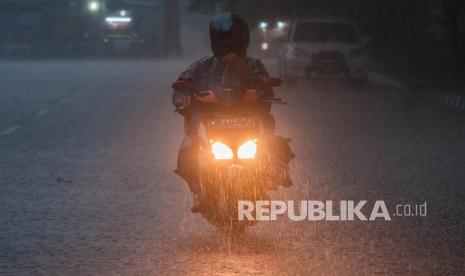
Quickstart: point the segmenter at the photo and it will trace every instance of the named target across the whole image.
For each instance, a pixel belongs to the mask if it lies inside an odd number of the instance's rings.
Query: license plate
[[[245,128],[251,128],[255,127],[255,121],[254,117],[244,116],[240,116],[242,117],[226,117],[209,119],[207,123],[209,128],[212,129],[224,129]]]

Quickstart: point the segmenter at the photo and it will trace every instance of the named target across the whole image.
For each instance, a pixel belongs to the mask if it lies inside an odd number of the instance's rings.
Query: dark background
[[[222,10],[232,10],[246,17],[254,29],[260,20],[271,20],[329,16],[349,19],[355,22],[364,35],[371,38],[369,50],[377,70],[385,71],[399,79],[426,83],[452,89],[463,86],[462,80],[465,70],[465,2],[458,0],[414,0],[410,1],[394,0],[299,0],[289,1],[271,0],[267,1],[223,0],[146,0],[142,1],[120,0],[99,1],[100,9],[96,12],[90,12],[87,7],[91,1],[77,0],[41,0],[37,1],[23,0],[1,0],[0,5],[0,32],[1,58],[95,57],[118,58],[122,55],[136,57],[162,57],[189,54],[191,45],[183,45],[183,36],[190,34],[193,25],[199,33],[197,40],[205,41],[206,26],[192,24],[198,18],[205,19]],[[136,22],[133,32],[139,34],[139,40],[130,50],[116,54],[102,42],[106,34],[102,23],[103,17],[107,14],[122,9],[130,10]],[[190,27],[189,33],[181,31]]]

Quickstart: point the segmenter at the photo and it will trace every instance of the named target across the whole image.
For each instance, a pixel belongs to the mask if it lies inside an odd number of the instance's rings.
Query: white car
[[[279,68],[281,76],[288,81],[292,81],[302,78],[310,78],[344,76],[354,81],[361,82],[365,82],[367,78],[367,60],[364,53],[368,39],[361,39],[355,25],[349,22],[340,20],[318,19],[295,21],[290,28],[287,38],[280,52],[279,59]]]

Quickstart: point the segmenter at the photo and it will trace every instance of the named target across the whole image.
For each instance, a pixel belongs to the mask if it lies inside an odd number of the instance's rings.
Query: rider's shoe
[[[286,174],[286,175],[283,180],[282,185],[282,186],[287,188],[288,187],[289,187],[293,185],[293,183],[289,175],[290,174]]]
[[[191,212],[194,213],[199,213],[202,209],[204,207],[204,203],[200,195],[194,195],[193,198],[193,205],[191,209]]]

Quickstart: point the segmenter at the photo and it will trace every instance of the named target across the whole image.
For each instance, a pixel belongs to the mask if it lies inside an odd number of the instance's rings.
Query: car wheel
[[[348,71],[347,76],[352,84],[357,87],[364,87],[368,81],[368,75],[366,71],[356,71],[355,74],[350,74]]]

